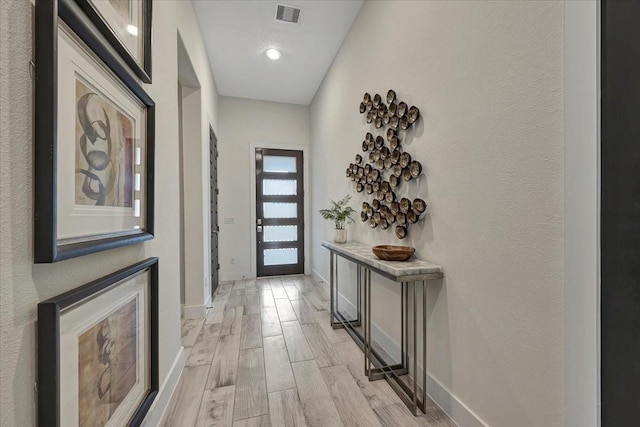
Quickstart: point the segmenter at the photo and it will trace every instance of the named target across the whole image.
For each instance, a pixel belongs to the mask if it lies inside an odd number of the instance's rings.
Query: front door
[[[304,230],[303,175],[303,155],[302,151],[256,148],[256,201],[257,273],[258,277],[279,275],[304,274]]]
[[[218,285],[219,279],[219,253],[218,249],[219,245],[218,204],[218,194],[219,192],[217,184],[217,160],[218,156],[217,145],[217,138],[211,127],[210,130],[210,195],[211,227],[211,291],[213,295]]]

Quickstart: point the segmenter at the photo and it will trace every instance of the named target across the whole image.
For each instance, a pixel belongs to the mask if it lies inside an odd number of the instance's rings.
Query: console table
[[[426,376],[427,322],[426,309],[427,305],[426,286],[428,281],[444,278],[441,266],[425,261],[413,258],[404,262],[380,260],[374,255],[370,246],[354,242],[339,244],[331,242],[322,242],[322,246],[330,252],[330,316],[332,329],[344,328],[364,352],[364,371],[370,381],[385,379],[408,407],[416,416],[418,408],[426,411]],[[372,287],[371,276],[372,272],[400,284],[401,290],[401,363],[389,362],[383,351],[374,348],[371,332],[371,299]],[[356,289],[357,297],[355,318],[341,313],[338,305],[339,293],[337,256],[356,264],[357,272]],[[421,394],[418,390],[417,369],[417,334],[418,330],[417,291],[418,283],[421,283],[423,295],[422,302],[422,350],[423,373]],[[409,374],[410,361],[412,362],[411,371],[413,378]],[[410,303],[410,289],[413,296]],[[361,301],[365,309],[361,311]],[[411,350],[412,360],[408,357]]]

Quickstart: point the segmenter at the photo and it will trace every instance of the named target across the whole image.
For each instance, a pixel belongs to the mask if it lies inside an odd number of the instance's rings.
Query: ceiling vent
[[[296,24],[298,22],[300,13],[300,9],[295,7],[277,4],[276,15],[275,19],[278,21]]]

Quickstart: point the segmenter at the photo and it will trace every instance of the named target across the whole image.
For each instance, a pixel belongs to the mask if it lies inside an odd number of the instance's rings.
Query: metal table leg
[[[356,308],[357,312],[354,320],[351,316],[345,316],[339,309],[339,298],[340,294],[339,289],[338,255],[331,252],[330,255],[331,266],[330,264],[331,276],[331,291],[330,298],[331,300],[332,314],[330,323],[333,329],[340,329],[344,328],[353,331],[356,326],[361,326],[362,310],[362,303],[361,305],[363,267],[357,264],[357,278],[356,287],[357,295]]]
[[[356,300],[357,310],[357,316],[356,321],[354,326],[360,326],[361,324],[361,266],[357,264],[357,296]]]
[[[335,277],[334,281],[335,283],[334,300],[335,298],[334,305],[334,315],[331,318],[331,324],[335,329],[336,325],[339,329],[344,326],[339,322],[336,322],[337,318],[338,318],[335,314],[340,312],[339,309],[339,294],[338,263],[339,265],[338,259],[336,254],[336,259],[334,269],[335,267]]]
[[[367,346],[366,344],[367,352],[367,357],[368,363],[370,363],[371,357],[372,338],[371,333],[371,292],[372,294],[371,285],[371,271],[367,269],[367,280],[366,285],[368,289],[367,294],[367,318],[366,322],[367,334]],[[368,364],[367,368],[369,380],[373,379],[372,378],[372,373],[371,369]]]
[[[330,324],[333,325],[334,315],[334,253],[330,251]]]
[[[391,375],[395,377],[403,376],[408,374],[408,352],[407,345],[409,341],[407,336],[408,332],[408,319],[407,317],[409,312],[407,304],[408,288],[407,290],[408,283],[404,282],[401,282],[401,297],[400,301],[401,309],[401,357],[399,363],[390,365],[381,364],[382,360],[378,361],[380,366],[376,366],[374,362],[374,367],[370,368],[371,374],[369,377],[370,381],[374,381],[384,379]],[[371,352],[375,355],[372,347]],[[370,339],[371,343],[374,340]]]
[[[423,303],[423,326],[423,366],[422,364],[423,372],[422,399],[422,411],[426,414],[427,378],[427,311],[427,290],[426,281],[422,281]]]
[[[370,319],[369,312],[369,305],[368,300],[369,292],[367,268],[363,272],[364,274],[364,326],[363,330],[364,338],[364,352],[364,375],[367,376],[369,375],[369,353],[368,349],[369,341],[368,328],[368,324]]]
[[[413,382],[412,386],[413,390],[412,403],[413,406],[412,411],[414,415],[417,415],[417,380],[418,382],[417,374],[418,376],[417,369],[417,302],[416,281],[412,282],[413,294],[413,308],[412,313],[413,329],[412,334],[413,368]]]
[[[401,285],[401,363],[404,368],[408,368],[408,353],[406,348],[407,342],[408,325],[407,312],[407,287],[405,282],[402,282]]]

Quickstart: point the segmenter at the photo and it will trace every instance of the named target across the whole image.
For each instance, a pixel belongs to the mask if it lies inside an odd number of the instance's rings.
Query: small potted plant
[[[334,221],[335,227],[335,232],[334,243],[345,243],[347,240],[347,234],[346,225],[354,222],[352,215],[355,211],[354,209],[347,205],[351,198],[350,194],[344,197],[344,198],[337,202],[331,199],[331,208],[327,209],[321,209],[319,212],[324,219]]]

